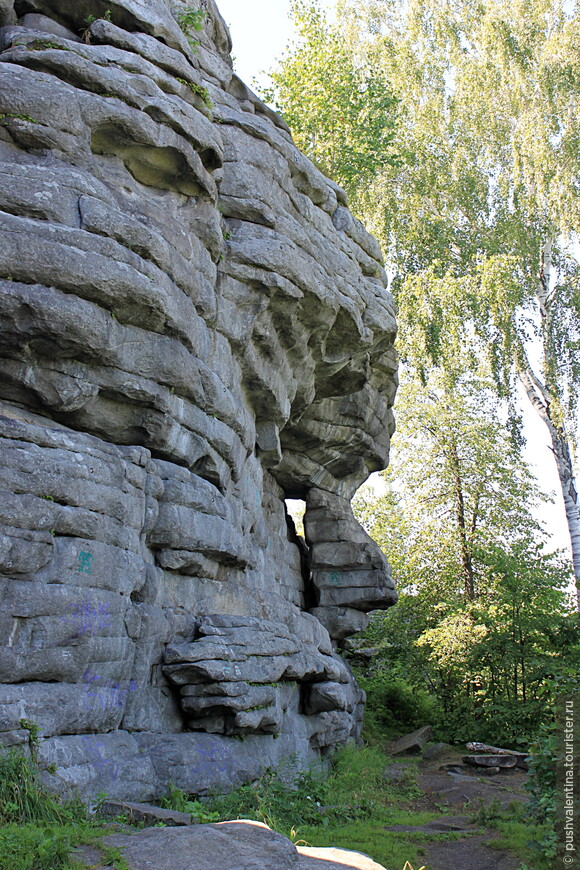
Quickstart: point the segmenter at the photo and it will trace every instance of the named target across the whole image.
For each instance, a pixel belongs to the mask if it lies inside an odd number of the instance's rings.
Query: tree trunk
[[[474,573],[470,547],[468,541],[465,505],[458,452],[456,444],[451,442],[449,452],[454,482],[456,505],[456,515],[458,527],[464,585],[465,592],[470,602],[475,599]]]
[[[523,348],[516,363],[519,378],[533,407],[547,427],[556,464],[562,492],[571,544],[573,568],[576,586],[576,604],[580,612],[580,509],[570,448],[564,427],[553,420],[552,411],[553,397],[551,392],[557,393],[555,385],[550,383],[558,367],[552,348],[550,333],[552,316],[551,307],[550,278],[552,249],[552,240],[548,238],[541,250],[540,258],[539,283],[537,295],[540,308],[546,385],[542,384],[538,377],[534,374]]]
[[[573,567],[576,584],[577,607],[580,611],[580,506],[576,486],[570,450],[565,432],[551,420],[549,396],[529,367],[522,368],[518,372],[520,380],[532,405],[547,427],[550,436],[552,450],[555,460],[559,477],[571,542]]]

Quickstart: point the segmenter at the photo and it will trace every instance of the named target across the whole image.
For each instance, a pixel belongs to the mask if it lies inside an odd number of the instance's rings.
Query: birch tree
[[[578,233],[580,229],[580,16],[575,0],[408,0],[340,0],[337,29],[348,44],[354,66],[373,69],[399,97],[396,131],[386,163],[377,162],[352,200],[355,209],[383,243],[401,313],[406,363],[428,375],[429,368],[440,366],[444,350],[450,363],[448,308],[440,302],[441,281],[451,288],[463,316],[452,338],[474,348],[488,355],[498,394],[510,400],[515,415],[517,380],[546,426],[559,477],[571,541],[576,586],[580,589],[580,507],[573,462],[577,424],[577,393],[580,370],[580,270],[578,262]],[[290,97],[303,116],[309,113],[308,102],[302,102],[299,74],[289,90],[280,79],[278,101],[283,110]],[[326,78],[328,92],[333,92],[333,76]]]

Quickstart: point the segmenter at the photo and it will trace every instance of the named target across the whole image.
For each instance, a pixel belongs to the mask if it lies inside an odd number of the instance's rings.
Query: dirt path
[[[461,762],[461,753],[448,749],[432,760],[421,760],[418,766],[418,784],[422,794],[413,803],[413,810],[442,813],[437,819],[422,826],[392,826],[387,830],[434,835],[432,841],[426,840],[421,861],[426,870],[518,870],[522,862],[520,857],[506,850],[494,848],[487,844],[498,838],[497,831],[481,822],[487,811],[497,812],[500,807],[508,820],[510,804],[528,802],[524,787],[527,777],[526,772],[518,769],[503,772],[493,777],[486,777],[471,773]],[[452,839],[442,840],[442,834],[454,835]],[[394,760],[393,769],[398,765]],[[475,820],[479,813],[480,821]]]
[[[452,842],[432,844],[426,851],[426,855],[424,859],[426,870],[516,870],[522,864],[521,860],[502,850],[491,848],[485,844],[492,838],[489,834],[484,836],[478,836]]]

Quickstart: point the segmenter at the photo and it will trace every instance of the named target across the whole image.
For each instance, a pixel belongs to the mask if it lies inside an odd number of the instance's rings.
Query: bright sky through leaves
[[[295,32],[289,18],[290,0],[217,0],[221,12],[232,33],[235,68],[238,75],[252,88],[254,79],[261,83],[268,84],[264,73],[273,68],[288,44],[294,38]],[[528,444],[525,454],[543,489],[550,493],[558,493],[556,505],[543,508],[541,517],[547,525],[555,548],[568,548],[569,540],[562,500],[558,492],[558,480],[546,433],[543,426],[532,412],[528,410],[526,401],[522,400],[525,431]],[[321,0],[320,5],[327,9],[331,15],[336,5],[336,0]]]
[[[231,31],[233,40],[233,53],[237,74],[251,87],[254,78],[262,80],[261,73],[270,69],[283,52],[294,31],[289,19],[290,0],[217,0],[220,11]],[[332,12],[336,4],[336,0],[322,0],[321,5]]]

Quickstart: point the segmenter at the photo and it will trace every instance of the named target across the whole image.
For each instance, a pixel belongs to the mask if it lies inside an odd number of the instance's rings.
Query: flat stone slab
[[[404,754],[419,754],[422,750],[423,746],[431,739],[432,731],[432,726],[424,726],[416,731],[403,736],[392,743],[386,748],[389,755],[394,756]]]
[[[288,839],[258,822],[244,820],[241,821],[173,828],[150,828],[131,834],[115,834],[104,838],[104,845],[119,849],[129,870],[238,870],[323,870],[386,870],[364,854],[341,849],[325,848],[295,847]]]
[[[524,770],[528,770],[530,757],[529,753],[515,750],[501,748],[478,742],[465,743],[468,751],[482,753],[489,755],[510,755],[516,757],[516,766]]]
[[[386,826],[383,830],[395,832],[426,833],[474,832],[475,828],[471,823],[468,817],[464,816],[459,816],[455,817],[449,816],[445,816],[422,825],[400,825]]]
[[[517,766],[517,758],[512,755],[499,755],[474,755],[464,756],[462,760],[466,764],[476,767],[489,768],[495,767],[509,769]]]
[[[162,822],[169,827],[180,826],[188,826],[192,824],[190,814],[142,803],[124,801],[106,800],[98,810],[98,815],[106,819],[112,819],[122,816],[130,823],[140,823],[146,826],[152,826]]]
[[[481,776],[494,776],[501,773],[502,769],[497,766],[489,767],[471,767],[464,765],[451,764],[449,765],[443,765],[438,769],[441,771],[445,771],[450,774],[455,774],[460,778],[472,779]]]

